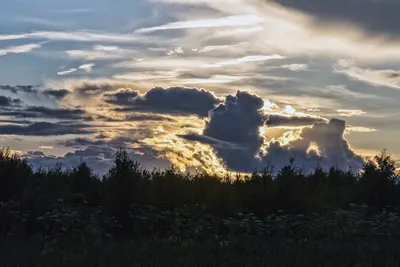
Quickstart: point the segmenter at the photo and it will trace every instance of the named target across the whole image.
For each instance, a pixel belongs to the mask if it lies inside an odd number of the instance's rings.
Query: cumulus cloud
[[[134,91],[121,91],[114,94],[106,94],[106,102],[130,107],[122,109],[115,109],[118,111],[136,111],[160,113],[175,114],[192,114],[204,117],[208,116],[208,112],[215,107],[220,101],[215,95],[208,91],[202,89],[181,87],[173,87],[165,89],[160,87],[157,87],[150,90],[143,95],[136,95]],[[127,96],[129,98],[123,98]]]
[[[318,165],[328,168],[335,165],[341,168],[358,168],[362,166],[362,158],[354,153],[349,146],[343,135],[346,128],[344,121],[333,119],[329,121],[316,117],[298,117],[295,112],[290,116],[279,113],[273,114],[265,114],[264,109],[265,103],[263,99],[253,94],[238,91],[236,95],[227,97],[225,102],[212,110],[203,132],[201,135],[193,133],[179,136],[187,140],[200,142],[210,145],[228,168],[235,171],[248,172],[264,167],[269,163],[279,168],[288,163],[290,158],[295,158],[297,164],[307,170],[314,168]],[[279,126],[280,125],[303,126],[308,125],[312,126],[302,128],[293,139],[282,141],[273,139],[268,143],[260,133],[260,128],[265,127]],[[316,149],[312,149],[315,145]]]
[[[265,148],[265,152],[261,155],[259,164],[269,163],[279,168],[288,163],[289,159],[294,158],[297,165],[307,170],[314,169],[317,165],[327,168],[334,166],[344,169],[352,168],[356,170],[362,167],[363,159],[352,150],[344,138],[345,122],[337,119],[333,119],[328,122],[322,122],[316,123],[311,127],[307,127],[302,130],[300,134],[300,138],[289,142],[286,144],[282,144],[278,141],[271,141]]]

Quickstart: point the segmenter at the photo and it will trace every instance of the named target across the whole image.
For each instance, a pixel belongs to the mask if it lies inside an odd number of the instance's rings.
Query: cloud
[[[396,89],[400,89],[400,71],[396,70],[386,69],[381,70],[377,70],[366,68],[357,67],[351,62],[344,60],[339,60],[334,66],[334,70],[335,72],[344,74],[353,79],[361,81],[370,84],[374,86],[381,86],[388,87]]]
[[[9,91],[15,94],[17,94],[21,92],[24,93],[37,93],[37,86],[27,85],[18,85],[14,86],[8,85],[0,85],[0,90]]]
[[[0,49],[0,56],[3,56],[8,54],[12,54],[27,53],[32,51],[33,50],[41,48],[43,46],[40,44],[25,44],[27,45],[15,46],[11,46],[6,48]]]
[[[353,126],[350,126],[346,127],[346,133],[351,133],[355,132],[358,133],[362,133],[377,132],[378,130],[374,128],[362,127]]]
[[[63,99],[71,93],[71,92],[65,89],[58,90],[52,89],[45,89],[47,90],[43,91],[43,94],[54,98],[58,100],[62,100]]]
[[[217,18],[213,18],[200,20],[193,20],[173,22],[164,25],[151,27],[149,28],[144,28],[136,30],[135,33],[148,33],[156,31],[167,30],[185,29],[206,28],[225,27],[244,26],[248,26],[255,25],[261,22],[262,20],[256,16],[252,15],[239,15],[235,16],[229,16]]]
[[[12,135],[35,136],[56,136],[72,134],[89,134],[94,132],[91,130],[89,125],[83,124],[77,124],[63,123],[61,122],[57,123],[43,122],[36,122],[29,125],[25,126],[9,124],[4,125],[0,125],[0,135]]]
[[[193,43],[198,40],[211,43],[227,41],[247,41],[246,51],[253,51],[256,47],[258,52],[263,51],[281,53],[287,56],[320,56],[329,58],[334,57],[345,57],[354,58],[364,61],[373,61],[380,62],[399,59],[400,55],[400,39],[395,36],[368,31],[358,25],[347,23],[342,20],[324,20],[315,12],[309,13],[279,4],[278,1],[236,0],[230,0],[228,5],[226,1],[216,0],[156,0],[163,3],[199,6],[209,9],[211,13],[218,12],[228,16],[249,16],[254,19],[253,23],[240,26],[239,23],[231,28],[209,28],[205,31],[187,31],[184,36]],[[198,8],[189,9],[184,17],[199,16],[203,13],[198,13]],[[337,3],[324,3],[327,1],[311,1],[312,3],[317,2],[320,7],[324,6],[326,11],[329,12],[329,7]],[[171,25],[167,24],[159,27],[152,27],[147,30],[168,29]],[[353,12],[357,12],[356,8],[347,8]],[[180,20],[177,27],[185,23]],[[251,31],[251,27],[255,28],[256,34]],[[375,11],[375,18],[381,20]],[[348,5],[355,1],[347,1]],[[192,21],[188,20],[189,26]],[[293,1],[295,6],[297,1]],[[370,24],[366,16],[366,21]],[[172,23],[172,28],[176,26]],[[252,42],[248,41],[250,37]]]
[[[184,49],[183,51],[182,47],[177,47],[179,48],[175,48],[175,49],[168,52],[167,51],[167,55],[171,56],[175,55],[184,54]]]
[[[19,109],[17,110],[0,112],[0,116],[13,116],[17,118],[47,118],[67,120],[83,120],[90,121],[93,119],[87,115],[85,110],[79,109],[74,109],[58,108],[54,109],[41,106],[31,106],[33,107],[28,107],[24,109]]]
[[[13,99],[9,97],[1,96],[0,97],[0,107],[4,107],[17,106],[21,105],[22,101],[19,99]]]
[[[327,120],[325,119],[320,117],[314,116],[287,116],[280,114],[269,114],[268,117],[266,124],[268,127],[272,127],[293,126],[307,126],[312,125],[317,122],[323,122]]]
[[[30,33],[14,34],[0,34],[0,41],[8,40],[29,39],[43,39],[65,41],[97,42],[118,43],[131,43],[136,42],[141,40],[140,36],[136,36],[131,34],[118,34],[101,32],[79,31],[66,31],[62,32],[54,31],[35,31]]]
[[[83,161],[87,163],[89,167],[93,169],[95,173],[101,176],[107,173],[108,170],[113,166],[116,153],[119,148],[107,146],[101,146],[93,145],[70,152],[61,157],[51,156],[53,155],[47,155],[41,151],[31,151],[21,156],[27,158],[29,163],[35,167],[49,168],[53,167],[57,164],[61,164],[65,168],[70,168],[78,165]],[[146,154],[147,150],[142,150],[146,152],[141,152],[141,150],[128,150],[128,155],[141,163],[144,168],[149,169],[159,168],[164,169],[170,166],[170,161],[163,159],[156,159],[156,155],[150,155]]]
[[[78,85],[74,87],[74,91],[73,92],[79,96],[84,98],[89,97],[100,95],[104,93],[104,92],[113,91],[117,90],[118,86],[118,85],[114,84],[104,83],[93,83],[85,82],[83,83]]]
[[[283,59],[286,57],[276,54],[272,54],[274,55],[256,55],[248,56],[231,60],[223,61],[212,64],[206,65],[202,67],[220,67],[232,65],[236,65],[251,62],[255,62],[266,61],[276,59]]]
[[[120,59],[132,57],[138,52],[134,49],[123,49],[116,46],[112,46],[94,45],[92,49],[78,50],[67,50],[66,53],[68,56],[74,59],[98,60],[105,60]]]
[[[106,102],[110,104],[118,105],[123,106],[130,106],[134,103],[136,98],[139,96],[139,92],[129,89],[119,89],[117,92],[105,94],[104,97]]]
[[[281,68],[290,70],[295,72],[302,71],[307,71],[309,67],[308,66],[307,64],[289,64],[285,65],[282,65]]]
[[[236,171],[243,170],[251,167],[255,156],[264,142],[264,138],[259,133],[259,128],[265,124],[266,119],[261,111],[264,105],[264,100],[256,95],[238,91],[236,95],[226,97],[225,103],[221,104],[210,112],[210,118],[203,131],[203,135],[209,137],[225,142],[231,143],[244,148],[233,153],[230,149],[221,149],[219,146],[215,148],[218,156],[222,158],[229,169]]]
[[[349,167],[360,168],[363,162],[362,158],[353,152],[344,138],[344,132],[346,128],[344,121],[333,119],[329,121],[322,118],[308,116],[297,116],[295,110],[290,111],[287,106],[287,111],[292,116],[284,115],[278,110],[269,112],[273,114],[264,114],[265,101],[257,95],[239,91],[235,96],[228,96],[224,102],[212,110],[202,134],[193,133],[179,136],[186,140],[203,143],[211,146],[229,169],[235,171],[248,172],[265,167],[269,163],[281,168],[288,163],[290,158],[295,158],[298,165],[306,170],[312,169],[319,165],[328,168],[335,165],[345,169]],[[273,139],[267,143],[264,136],[260,135],[260,131],[263,127],[288,126],[304,126],[297,133],[287,137],[283,136],[284,139]]]
[[[389,34],[399,34],[399,29],[395,26],[400,22],[396,10],[400,9],[400,3],[395,0],[369,1],[354,1],[340,0],[325,2],[317,0],[298,0],[296,1],[279,1],[284,5],[288,7],[297,9],[308,13],[316,17],[322,23],[327,23],[332,20],[337,21],[342,21],[346,23],[353,23],[371,32]],[[382,19],[381,14],[385,14],[385,19]]]
[[[278,141],[271,141],[264,149],[265,152],[260,156],[260,160],[261,166],[269,163],[279,168],[283,167],[293,157],[296,161],[296,165],[306,170],[311,170],[318,166],[325,168],[329,168],[333,166],[343,169],[347,169],[350,167],[356,170],[361,169],[364,160],[352,150],[343,136],[346,128],[344,121],[332,119],[328,122],[315,123],[312,127],[305,127],[300,133],[300,138],[284,144]]]
[[[130,106],[127,108],[116,110],[125,112],[132,111],[136,111],[160,113],[189,115],[191,114],[203,117],[208,116],[208,112],[221,101],[216,96],[208,91],[202,89],[181,87],[173,87],[165,89],[160,87],[157,87],[150,90],[143,95],[135,96],[135,92],[129,91],[121,91],[114,94],[109,94],[105,95],[106,101],[125,106]],[[130,98],[123,98],[124,95],[128,95]]]
[[[347,117],[357,116],[361,116],[367,113],[361,110],[350,110],[340,109],[342,110],[337,110],[337,112],[338,112],[340,116]]]
[[[75,68],[71,68],[71,69],[64,71],[57,72],[57,75],[63,76],[66,75],[71,74],[77,71],[77,69]]]
[[[83,70],[86,72],[88,72],[88,73],[92,72],[92,71],[95,66],[95,64],[93,63],[88,63],[90,64],[85,64],[78,67],[78,69]]]

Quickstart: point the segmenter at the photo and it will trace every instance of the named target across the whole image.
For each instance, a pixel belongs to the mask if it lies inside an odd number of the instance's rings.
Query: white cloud
[[[119,49],[119,47],[117,46],[109,46],[99,45],[95,45],[94,48],[94,50],[99,51],[114,51]]]
[[[175,48],[175,49],[168,52],[167,51],[167,55],[171,56],[180,54],[184,54],[184,51],[182,47],[179,47]]]
[[[367,113],[361,110],[355,110],[345,109],[341,109],[336,111],[338,112],[340,116],[347,117],[357,116],[361,116],[366,114]]]
[[[94,63],[88,63],[90,64],[85,64],[78,67],[78,68],[87,72],[91,72],[93,69],[95,65]]]
[[[208,64],[202,67],[220,67],[230,65],[235,65],[243,63],[253,62],[264,61],[275,59],[282,59],[286,58],[282,56],[277,54],[273,54],[275,55],[258,55],[248,56],[231,60],[223,61],[212,64]]]
[[[215,75],[210,78],[206,78],[202,79],[201,78],[197,79],[183,79],[179,81],[181,84],[186,85],[205,84],[218,84],[229,83],[241,80],[249,77],[245,76],[239,76],[219,75]]]
[[[12,53],[27,53],[32,51],[32,50],[41,48],[43,46],[40,44],[35,44],[31,43],[33,44],[29,44],[18,46],[12,46],[2,49],[0,49],[0,56],[3,56]]]
[[[64,71],[59,72],[56,74],[62,76],[67,75],[75,72],[78,70],[75,68],[71,68],[71,69]]]
[[[147,28],[138,29],[135,33],[146,33],[163,30],[185,29],[202,28],[230,27],[237,26],[251,26],[260,23],[262,19],[254,15],[236,15],[234,16],[229,16],[217,18],[213,18],[200,20],[193,20],[173,22],[163,25]]]
[[[91,60],[108,60],[115,59],[128,58],[132,56],[138,52],[133,49],[123,49],[116,46],[111,46],[95,45],[92,49],[82,50],[67,50],[66,52],[69,57],[73,58]]]
[[[361,28],[351,24],[338,22],[322,23],[312,16],[302,12],[282,6],[274,1],[244,0],[157,0],[164,3],[204,6],[215,10],[228,16],[240,16],[244,14],[254,19],[254,23],[249,23],[249,27],[257,27],[257,34],[249,34],[244,26],[241,30],[239,23],[232,23],[232,29],[209,28],[207,32],[197,31],[187,32],[187,37],[193,40],[204,40],[216,41],[218,37],[238,39],[237,29],[241,31],[241,35],[246,35],[247,41],[251,38],[249,49],[259,48],[263,52],[270,51],[287,55],[300,56],[307,55],[331,57],[344,56],[365,61],[378,61],[400,59],[400,39],[366,32]],[[181,28],[186,24],[196,26],[202,23],[194,23],[189,20],[160,26],[146,29],[150,31],[177,27]],[[193,17],[199,17],[199,13],[196,8],[188,9],[184,16],[188,18]]]
[[[285,65],[282,65],[281,68],[288,69],[295,72],[300,71],[307,71],[308,69],[308,65],[306,64],[289,64]]]
[[[38,148],[44,150],[51,150],[55,148],[53,146],[49,146],[41,145],[43,146],[39,146]]]
[[[344,60],[339,60],[334,66],[335,72],[344,74],[353,79],[361,81],[376,86],[384,86],[393,88],[400,89],[400,70],[384,69],[376,70],[368,68],[363,68],[355,66],[354,63]]]
[[[362,127],[351,126],[347,126],[346,129],[346,133],[358,132],[360,133],[377,132],[378,130],[374,128]]]
[[[37,31],[29,33],[17,34],[5,35],[7,34],[0,35],[0,41],[5,40],[31,39],[45,39],[52,40],[71,41],[92,42],[99,41],[97,42],[120,43],[129,43],[141,41],[151,42],[152,37],[147,37],[147,41],[138,35],[128,34],[120,34],[101,32],[78,31],[72,32],[43,31]]]

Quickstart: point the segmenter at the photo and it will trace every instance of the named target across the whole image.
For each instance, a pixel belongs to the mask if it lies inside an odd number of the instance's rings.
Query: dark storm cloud
[[[15,120],[9,119],[0,119],[0,122],[3,123],[19,124],[31,124],[32,122],[28,120],[17,120],[13,119]]]
[[[135,100],[139,95],[139,92],[128,89],[124,89],[112,94],[106,94],[104,95],[105,99],[105,103],[106,102],[110,104],[125,106],[131,106]]]
[[[19,99],[13,99],[9,97],[4,96],[0,96],[0,107],[4,107],[17,106],[21,105],[22,101]]]
[[[261,110],[265,104],[261,97],[245,92],[238,91],[236,96],[228,96],[223,104],[221,104],[210,112],[210,119],[206,124],[203,135],[225,142],[232,143],[245,149],[233,151],[230,149],[223,148],[219,145],[214,147],[217,153],[225,162],[228,167],[235,171],[245,170],[253,165],[254,158],[258,152],[261,146],[264,142],[264,138],[259,133],[259,128],[265,124],[266,119]]]
[[[0,116],[10,116],[18,118],[49,118],[53,119],[72,120],[81,120],[90,121],[94,119],[87,115],[86,111],[79,109],[67,109],[59,108],[55,109],[44,107],[33,106],[24,109],[20,109],[16,110],[0,112]]]
[[[74,93],[82,97],[87,97],[96,96],[102,94],[106,92],[113,91],[117,90],[119,87],[115,85],[104,83],[106,84],[97,84],[85,83],[79,86],[78,86],[74,89]]]
[[[222,141],[208,136],[196,134],[197,133],[189,133],[191,134],[177,135],[177,136],[187,140],[190,141],[197,141],[206,144],[210,145],[215,148],[228,149],[238,149],[238,150],[242,149],[246,149],[239,146],[233,143],[227,142]]]
[[[231,171],[250,172],[264,167],[270,164],[280,168],[287,164],[291,158],[295,158],[297,165],[307,170],[312,169],[319,165],[328,168],[335,165],[346,170],[349,166],[356,169],[362,166],[363,159],[354,153],[349,146],[343,135],[346,127],[344,121],[333,119],[328,122],[322,118],[304,117],[289,117],[276,114],[269,114],[265,115],[262,109],[264,104],[263,99],[256,95],[238,91],[235,96],[228,96],[225,101],[210,112],[210,116],[202,135],[194,134],[181,135],[185,140],[202,142],[213,147],[216,153]],[[283,145],[278,142],[264,143],[264,137],[260,135],[259,128],[267,124],[271,126],[298,126],[313,125],[302,129],[300,138]],[[312,145],[318,146],[318,152],[311,149]]]
[[[270,127],[279,126],[305,126],[312,125],[317,122],[322,122],[326,121],[325,119],[317,117],[305,116],[299,117],[301,116],[293,116],[273,115],[269,115],[268,118],[266,125]]]
[[[289,7],[311,14],[321,21],[335,20],[341,22],[350,22],[372,32],[378,32],[388,34],[400,34],[400,29],[398,26],[400,22],[400,16],[397,14],[400,9],[400,1],[394,0],[297,0],[289,1],[281,0],[280,3],[285,6]]]
[[[117,104],[123,106],[128,106],[125,108],[118,108],[114,111],[124,112],[135,111],[172,114],[188,115],[193,114],[202,117],[208,116],[208,112],[214,108],[214,107],[221,101],[210,92],[202,89],[181,87],[173,87],[166,89],[159,87],[157,87],[152,89],[143,95],[140,95],[136,97],[131,96],[129,99],[124,99],[107,94],[106,97],[106,101],[110,101],[110,96],[114,102],[113,104]]]
[[[5,125],[0,125],[0,135],[12,135],[35,136],[55,136],[71,134],[88,134],[93,133],[89,125],[83,124],[58,123],[43,122],[36,122],[29,125],[25,126],[9,124]]]
[[[59,144],[62,145],[66,147],[69,147],[78,148],[86,146],[106,146],[116,148],[128,148],[129,146],[130,145],[139,143],[138,139],[129,137],[125,137],[121,136],[108,140],[94,140],[87,138],[77,138],[64,141]]]
[[[43,94],[54,98],[58,100],[61,100],[70,94],[71,92],[65,89],[58,90],[52,89],[45,89],[47,90],[43,91]]]

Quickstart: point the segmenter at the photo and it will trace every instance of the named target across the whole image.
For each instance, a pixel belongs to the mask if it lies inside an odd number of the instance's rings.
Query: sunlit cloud
[[[307,64],[289,64],[285,65],[282,65],[281,68],[290,70],[295,72],[300,71],[307,71],[309,67],[308,66]]]
[[[373,70],[375,69],[357,67],[351,62],[344,60],[339,60],[334,66],[334,70],[339,73],[345,74],[351,78],[357,80],[377,86],[381,86],[390,87],[396,89],[400,89],[400,71],[396,70],[389,69]]]
[[[177,47],[179,48],[175,48],[175,49],[168,52],[167,55],[171,56],[175,55],[184,54],[184,49],[183,51],[182,47]]]
[[[78,67],[78,69],[84,70],[84,71],[89,73],[90,72],[92,71],[95,66],[95,64],[93,63],[87,63],[89,64],[85,64]]]
[[[243,64],[241,63],[255,62],[266,61],[276,59],[283,59],[286,57],[276,54],[272,55],[258,55],[248,56],[231,60],[223,61],[212,64],[209,64],[202,66],[207,68],[210,67],[221,67],[225,66]]]
[[[378,130],[374,128],[362,127],[351,126],[347,126],[346,128],[346,132],[349,133],[362,133],[377,132]]]
[[[72,32],[44,31],[34,31],[36,32],[17,34],[0,34],[0,41],[8,40],[29,39],[46,39],[50,40],[71,41],[90,42],[94,42],[121,43],[129,43],[141,41],[144,41],[142,37],[136,35],[130,34],[121,34],[97,32],[81,31]],[[147,37],[146,42],[150,42],[152,37]]]
[[[71,69],[63,71],[57,72],[57,75],[62,76],[71,74],[77,71],[77,69],[75,68],[71,68]]]
[[[27,53],[32,51],[33,50],[38,49],[42,47],[42,44],[25,44],[27,45],[13,46],[8,47],[1,49],[0,50],[0,56],[3,56],[8,54],[12,54]]]
[[[66,52],[68,56],[75,59],[98,60],[104,60],[119,59],[128,58],[132,56],[138,52],[133,49],[122,49],[116,46],[109,46],[95,45],[92,49],[80,50],[67,50]]]
[[[147,33],[155,31],[168,30],[183,29],[206,28],[226,27],[241,26],[250,26],[255,25],[263,21],[258,17],[254,15],[236,15],[234,16],[230,16],[219,18],[214,18],[199,20],[195,20],[172,22],[164,25],[146,28],[139,29],[134,32],[139,33]]]
[[[366,114],[367,113],[361,110],[351,110],[341,109],[336,111],[338,112],[340,116],[346,117],[361,116]]]
[[[180,79],[180,83],[186,85],[205,84],[219,84],[235,82],[244,79],[249,78],[245,76],[237,76],[219,75],[215,75],[209,78],[199,79]]]

